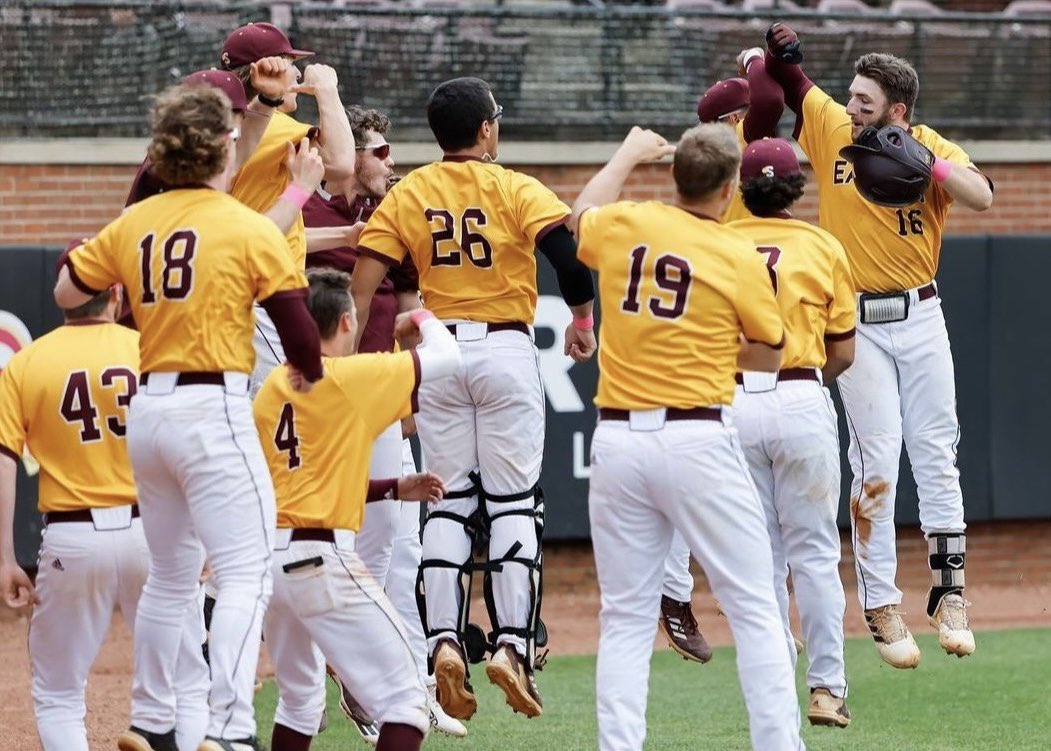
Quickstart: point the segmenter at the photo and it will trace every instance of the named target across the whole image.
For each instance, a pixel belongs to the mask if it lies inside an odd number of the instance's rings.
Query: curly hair
[[[752,178],[741,184],[740,188],[746,208],[755,216],[768,216],[787,209],[803,195],[806,178],[804,174],[793,174],[783,177],[769,177],[762,175]]]
[[[391,126],[390,118],[374,109],[366,109],[357,105],[346,106],[346,112],[356,145],[362,144],[365,139],[365,131],[372,131],[380,135],[385,135]]]
[[[158,96],[151,111],[151,138],[147,152],[153,163],[152,172],[173,187],[204,183],[222,172],[225,167],[229,149],[234,143],[228,139],[233,122],[230,99],[217,89],[207,86],[189,86],[180,84],[169,88]]]

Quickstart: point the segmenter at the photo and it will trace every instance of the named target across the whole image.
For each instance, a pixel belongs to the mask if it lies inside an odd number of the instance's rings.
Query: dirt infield
[[[970,611],[973,628],[978,631],[1023,627],[1051,627],[1051,523],[1002,523],[974,526],[968,530],[968,598],[973,604]],[[546,550],[544,617],[550,631],[552,655],[594,653],[598,638],[598,594],[590,546],[584,544],[549,545]],[[116,735],[127,725],[130,693],[131,645],[129,632],[118,616],[89,679],[87,724],[93,748],[114,748]],[[30,674],[26,643],[26,618],[0,608],[0,660],[5,678],[0,686],[0,749],[38,749],[30,696]],[[904,607],[910,627],[919,632],[929,632],[924,610],[928,577],[925,545],[917,529],[899,529],[899,584],[905,592]],[[704,577],[697,570],[694,606],[704,632],[713,645],[731,644],[727,621],[717,614]],[[841,570],[848,597],[846,628],[848,635],[857,636],[867,633],[855,595],[855,578],[849,544],[845,544]],[[471,612],[484,615],[484,607],[477,602]],[[260,671],[269,670],[264,659]]]

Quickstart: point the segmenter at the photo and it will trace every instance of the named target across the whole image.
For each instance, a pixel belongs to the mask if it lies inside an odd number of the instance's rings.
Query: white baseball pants
[[[956,460],[960,430],[957,418],[953,360],[939,297],[921,301],[912,289],[908,320],[881,324],[858,323],[855,362],[838,380],[850,435],[849,458],[852,470],[851,501],[852,538],[859,584],[858,597],[864,610],[902,602],[902,593],[895,585],[896,563],[894,515],[900,454],[903,436],[917,484],[921,530],[926,534],[965,531],[963,502]]]
[[[838,697],[845,697],[847,688],[843,654],[845,597],[839,574],[840,538],[836,520],[840,487],[839,447],[837,421],[831,398],[818,381],[783,381],[774,390],[749,394],[739,385],[734,400],[734,418],[751,475],[757,487],[771,541],[774,571],[773,586],[778,599],[786,639],[794,659],[796,654],[789,619],[789,596],[786,579],[791,570],[808,660],[807,683],[810,688],[825,687]]]
[[[176,386],[177,373],[152,373],[130,403],[127,440],[136,481],[144,530],[151,554],[150,568],[136,618],[135,671],[132,693],[132,724],[151,732],[166,732],[176,724],[173,686],[176,680],[178,651],[188,613],[200,609],[198,578],[207,553],[218,594],[210,628],[209,647],[212,678],[208,735],[233,740],[256,735],[253,698],[263,614],[271,593],[270,560],[276,516],[273,486],[253,421],[246,374],[227,373],[225,384]]]
[[[589,513],[601,597],[600,634],[596,679],[600,751],[641,751],[646,733],[645,709],[652,648],[659,610],[664,563],[675,529],[680,531],[705,573],[729,621],[737,648],[738,673],[749,715],[752,747],[757,751],[801,751],[800,716],[795,690],[793,664],[773,586],[773,566],[765,520],[734,429],[717,421],[672,421],[653,431],[631,430],[627,421],[602,421],[597,426],[592,443]]]
[[[690,571],[690,553],[688,544],[681,534],[676,530],[673,534],[671,545],[665,563],[663,586],[663,595],[680,602],[691,602],[694,584],[693,576]]]
[[[254,305],[255,325],[253,332],[253,345],[256,355],[255,364],[250,379],[250,396],[254,399],[266,378],[273,369],[285,362],[286,358],[276,327],[263,307],[257,304]]]
[[[388,723],[409,724],[426,734],[431,726],[427,694],[401,620],[387,597],[354,551],[354,532],[337,530],[335,543],[309,540],[290,542],[291,530],[283,529],[279,531],[273,562],[274,594],[265,618],[265,639],[274,667],[280,697],[275,721],[303,734],[315,736],[325,704],[324,683],[317,680],[326,659],[351,693],[380,726]],[[284,571],[284,566],[314,559],[314,563]]]
[[[32,672],[32,692],[39,737],[44,751],[89,751],[85,723],[85,690],[90,668],[108,632],[114,608],[119,608],[128,626],[133,630],[139,598],[148,573],[149,555],[140,519],[132,519],[130,506],[96,510],[97,522],[66,522],[50,524],[44,530],[38,559],[37,592],[41,601],[33,610],[29,633],[29,648]],[[209,677],[201,649],[203,624],[199,610],[186,624],[177,659],[180,669],[175,685],[177,742],[181,751],[194,751],[204,738],[208,716],[207,700]]]
[[[420,409],[416,419],[427,469],[442,477],[450,491],[460,491],[472,486],[467,474],[478,470],[483,488],[490,494],[509,495],[530,491],[539,480],[544,443],[545,401],[533,338],[520,331],[486,332],[485,324],[459,325],[456,333],[464,364],[458,375],[421,384],[419,396]],[[427,639],[430,652],[440,638],[455,638],[461,605],[458,569],[425,567],[426,614],[428,630],[441,632]],[[530,573],[524,565],[509,563],[493,575],[493,592],[498,619],[503,627],[526,628],[531,610]],[[471,557],[471,542],[460,523],[444,517],[428,518],[423,531],[423,561],[440,560],[460,566]],[[516,514],[494,519],[491,529],[490,559],[501,558],[518,542],[521,546],[515,557],[532,560],[539,552],[534,519],[530,515]],[[468,518],[479,506],[476,493],[467,498],[445,499],[428,507],[430,512],[442,510]],[[519,501],[485,503],[490,514],[535,508],[533,495]],[[498,636],[498,643],[511,643],[522,656],[526,651],[526,639],[506,634]]]

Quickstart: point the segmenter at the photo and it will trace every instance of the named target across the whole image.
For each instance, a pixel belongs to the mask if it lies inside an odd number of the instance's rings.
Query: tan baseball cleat
[[[667,596],[662,596],[660,608],[659,627],[669,642],[674,651],[687,660],[705,663],[712,659],[712,651],[701,632],[689,602],[681,602]]]
[[[808,711],[808,719],[811,725],[837,727],[844,728],[848,726],[851,720],[851,715],[844,698],[836,697],[826,688],[820,687],[811,689],[811,696]]]
[[[939,603],[933,616],[929,616],[929,621],[938,631],[940,645],[947,654],[955,655],[961,658],[972,654],[976,647],[973,633],[970,629],[966,609],[968,604],[959,593],[951,593],[944,596]]]
[[[506,695],[507,703],[515,712],[519,712],[531,718],[542,715],[542,703],[535,681],[533,671],[511,645],[503,644],[497,648],[486,667],[486,673],[491,683],[499,687]]]
[[[795,650],[797,655],[802,655],[805,647],[804,643],[797,637],[793,636],[793,641]]]
[[[903,618],[903,614],[895,603],[882,607],[866,610],[865,615],[866,622],[872,635],[881,658],[895,668],[904,669],[916,668],[920,661],[921,653]]]
[[[434,673],[439,704],[449,716],[459,720],[469,720],[477,710],[477,701],[472,687],[467,679],[467,669],[464,654],[459,645],[451,639],[441,639],[436,647],[433,658]]]

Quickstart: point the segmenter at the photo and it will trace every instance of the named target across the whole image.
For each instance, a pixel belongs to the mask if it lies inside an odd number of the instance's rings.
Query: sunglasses
[[[372,151],[374,155],[381,160],[385,159],[390,155],[391,147],[389,143],[386,143],[374,146],[359,146],[355,147],[355,150],[360,151]]]
[[[497,105],[495,113],[489,119],[490,122],[494,122],[500,119],[503,115],[504,109],[501,105]]]
[[[233,142],[237,142],[240,137],[240,129],[236,127],[227,132],[227,139]]]

